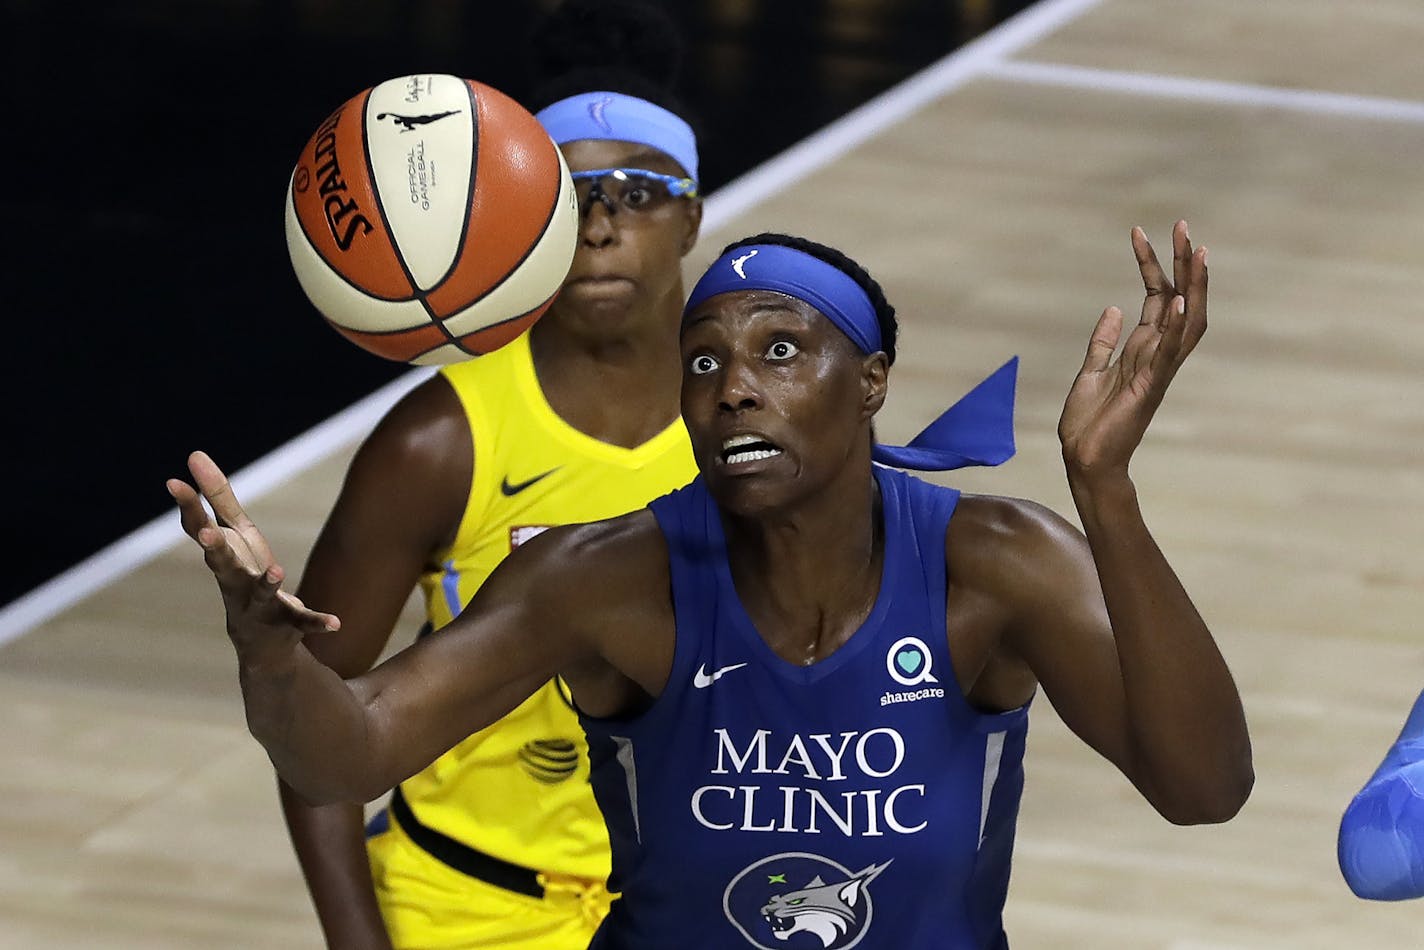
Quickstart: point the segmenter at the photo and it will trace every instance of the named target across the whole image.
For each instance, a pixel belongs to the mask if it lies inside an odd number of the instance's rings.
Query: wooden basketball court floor
[[[1424,905],[1369,905],[1350,896],[1334,865],[1338,814],[1388,746],[1424,680],[1424,264],[1424,70],[1418,68],[1424,9],[1416,0],[1174,0],[1057,0],[1045,3],[713,198],[695,269],[729,239],[771,226],[841,246],[878,274],[903,317],[902,350],[881,432],[902,438],[1010,353],[1023,356],[1018,457],[1001,469],[953,479],[967,489],[1026,496],[1072,514],[1056,451],[1054,421],[1096,315],[1109,302],[1135,309],[1140,293],[1126,236],[1139,223],[1162,246],[1177,215],[1213,253],[1211,331],[1177,380],[1134,466],[1148,520],[1214,629],[1243,691],[1255,744],[1257,788],[1240,817],[1223,826],[1177,829],[1157,818],[1118,775],[1071,736],[1042,699],[1034,710],[1008,930],[1016,948],[1400,948],[1424,946]],[[0,678],[0,948],[318,947],[320,939],[280,820],[265,757],[245,732],[216,593],[195,551],[179,545],[175,518],[5,613]],[[238,486],[275,485],[249,506],[295,572],[333,497],[355,436],[370,424],[372,406],[315,448],[289,447]]]

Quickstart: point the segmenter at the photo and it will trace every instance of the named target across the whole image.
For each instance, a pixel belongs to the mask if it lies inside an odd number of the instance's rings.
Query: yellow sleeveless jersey
[[[598,441],[566,424],[548,405],[534,371],[527,333],[495,352],[441,370],[465,408],[474,442],[473,483],[455,542],[421,578],[428,616],[437,631],[454,617],[504,557],[516,546],[547,527],[603,519],[631,511],[693,479],[695,469],[687,433],[680,419],[645,444],[630,450]],[[535,870],[603,881],[610,872],[609,843],[603,820],[591,791],[586,740],[561,682],[550,682],[502,720],[467,739],[401,786],[404,795],[419,822],[484,853]]]

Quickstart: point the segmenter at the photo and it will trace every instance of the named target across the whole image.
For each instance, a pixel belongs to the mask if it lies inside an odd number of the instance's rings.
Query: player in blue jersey
[[[1338,857],[1341,870],[1351,889],[1360,897],[1377,900],[1397,900],[1424,897],[1424,693],[1420,694],[1399,736],[1378,769],[1345,810],[1339,830]]]
[[[1127,466],[1172,379],[1206,329],[1207,260],[1180,221],[1173,231],[1173,276],[1169,279],[1140,229],[1132,242],[1146,289],[1141,321],[1124,336],[1120,310],[1103,311],[1059,422],[1063,459],[1083,532],[1034,503],[940,489],[886,466],[940,469],[1001,462],[1011,454],[1012,363],[991,377],[904,448],[875,444],[872,422],[884,399],[895,346],[894,312],[866,272],[836,250],[771,234],[730,246],[694,288],[682,322],[682,409],[701,476],[690,486],[626,517],[546,532],[508,557],[443,635],[420,642],[369,673],[344,683],[301,648],[302,634],[341,624],[280,590],[283,572],[210,458],[195,452],[189,467],[217,522],[188,483],[169,481],[186,530],[201,546],[224,596],[250,727],[288,783],[314,800],[357,800],[380,794],[466,735],[503,715],[556,673],[568,682],[589,737],[595,787],[614,849],[612,889],[623,892],[591,945],[599,950],[755,947],[1003,948],[1001,919],[1021,776],[1025,708],[1041,684],[1069,726],[1120,769],[1160,813],[1177,824],[1224,821],[1240,810],[1253,782],[1249,739],[1238,693],[1211,634],[1146,527]]]

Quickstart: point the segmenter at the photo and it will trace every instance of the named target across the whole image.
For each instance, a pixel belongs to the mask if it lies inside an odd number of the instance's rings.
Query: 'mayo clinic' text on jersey
[[[720,515],[700,481],[651,505],[669,547],[677,638],[669,683],[649,711],[630,720],[583,719],[589,737],[595,790],[611,832],[614,860],[610,888],[623,894],[591,947],[597,950],[649,950],[678,947],[840,950],[854,946],[914,948],[1006,948],[1001,919],[1020,793],[1027,709],[991,716],[971,710],[954,679],[947,640],[945,535],[959,493],[877,466],[885,523],[885,550],[880,594],[865,623],[835,653],[806,668],[779,658],[756,631],[733,587]]]

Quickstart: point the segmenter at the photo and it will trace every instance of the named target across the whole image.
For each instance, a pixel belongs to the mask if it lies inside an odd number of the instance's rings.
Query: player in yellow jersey
[[[512,548],[550,525],[598,520],[631,510],[689,481],[696,471],[678,409],[681,374],[677,332],[684,297],[680,261],[695,243],[702,210],[696,195],[697,155],[692,130],[674,112],[656,103],[660,88],[619,71],[569,73],[557,100],[538,115],[563,150],[580,194],[582,222],[572,269],[557,301],[529,333],[495,353],[445,369],[394,407],[360,449],[304,572],[298,593],[308,605],[358,619],[333,635],[309,637],[307,647],[344,677],[364,673],[377,659],[414,584],[420,584],[435,637]],[[589,785],[586,743],[562,685],[551,681],[499,723],[469,738],[399,788],[367,840],[360,806],[308,807],[283,785],[283,809],[330,948],[510,948],[583,950],[608,907],[609,842]],[[619,15],[609,4],[578,1],[559,11],[546,37],[572,33],[582,43],[608,29],[625,32],[615,47],[634,63],[666,58],[678,38],[648,11]]]

